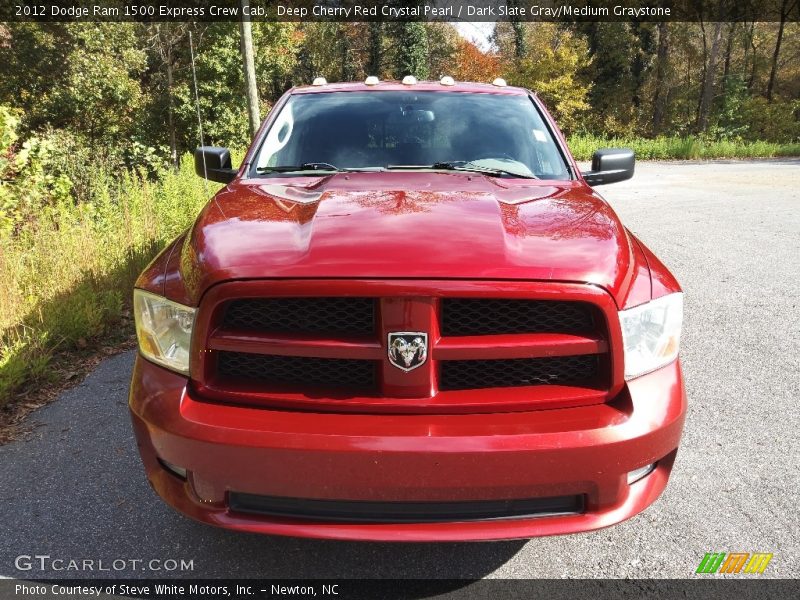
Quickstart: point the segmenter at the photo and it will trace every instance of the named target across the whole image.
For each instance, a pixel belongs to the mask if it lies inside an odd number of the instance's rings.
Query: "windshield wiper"
[[[347,172],[379,172],[387,170],[383,166],[366,167],[351,167],[339,168],[330,163],[322,162],[309,162],[296,166],[285,166],[259,167],[255,170],[259,173],[286,173],[304,171],[324,171]]]
[[[265,173],[274,172],[279,173],[301,171],[313,171],[317,170],[328,171],[334,171],[338,172],[342,170],[332,164],[324,162],[307,162],[297,166],[285,166],[259,167],[255,170],[259,173]]]
[[[442,161],[427,165],[389,165],[385,168],[389,170],[408,170],[429,169],[474,172],[492,176],[499,176],[506,175],[518,178],[533,179],[537,178],[534,176],[500,168],[484,167],[471,164],[471,161]]]
[[[472,171],[494,176],[507,175],[519,178],[535,179],[535,176],[521,173],[514,171],[500,168],[475,165],[470,161],[465,161],[443,161],[435,163],[432,168],[441,169],[446,169],[460,171]]]

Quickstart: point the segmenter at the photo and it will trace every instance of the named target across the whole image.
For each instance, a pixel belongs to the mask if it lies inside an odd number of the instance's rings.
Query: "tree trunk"
[[[660,133],[666,109],[666,102],[668,93],[667,84],[667,64],[669,52],[668,25],[666,22],[660,22],[658,26],[658,48],[657,55],[655,96],[654,94],[652,125],[653,134],[657,135]]]
[[[182,42],[188,30],[188,25],[175,25],[171,23],[154,23],[147,26],[151,47],[156,52],[161,64],[164,68],[166,79],[163,92],[166,100],[167,120],[167,133],[169,138],[170,160],[175,170],[179,168],[179,154],[175,121],[175,100],[174,96],[175,74],[180,65],[180,54],[176,54],[175,50]]]
[[[708,125],[708,119],[713,98],[717,59],[721,37],[722,27],[723,23],[719,21],[716,22],[714,32],[702,89],[700,108],[698,117],[697,128],[700,132],[705,131]]]
[[[749,40],[752,32],[749,28],[747,23],[744,23],[744,39],[743,46],[743,55],[741,73],[742,80],[745,81],[748,70],[749,59],[750,45]]]
[[[254,137],[260,125],[259,103],[257,90],[252,39],[252,24],[249,17],[245,17],[244,13],[249,4],[249,0],[241,0],[241,4],[242,14],[240,22],[241,44],[241,51],[243,62],[246,93],[248,108],[249,127],[251,137]]]
[[[752,64],[747,86],[750,91],[754,84],[756,75],[757,65],[757,49],[755,43],[755,22],[753,22],[750,31],[749,40],[749,46],[752,51]]]
[[[775,48],[772,59],[771,71],[766,94],[768,101],[772,101],[773,97],[773,93],[779,57],[785,25],[788,14],[787,8],[788,0],[783,0],[781,7],[780,23]]]
[[[383,54],[382,50],[383,32],[383,22],[369,22],[368,26],[369,36],[367,71],[367,75],[373,75],[379,77],[382,75],[382,64]]]
[[[708,68],[708,46],[706,36],[705,24],[701,18],[699,24],[701,31],[701,38],[703,46],[702,61],[702,71],[700,79],[701,85],[701,92],[698,97],[695,114],[695,122],[699,121],[702,105],[703,96],[702,91],[703,82],[705,82]]]
[[[179,166],[176,135],[174,120],[173,93],[174,78],[171,49],[167,55],[166,65],[167,81],[167,98],[168,120],[168,126],[170,146],[170,155],[173,166],[176,172]]]
[[[723,73],[723,84],[727,92],[728,80],[730,73],[732,50],[734,35],[736,27],[736,22],[732,22],[730,25],[727,38],[724,66]]]
[[[337,35],[340,45],[341,81],[350,81],[354,79],[356,75],[356,65],[354,61],[353,52],[347,30],[347,23],[338,23],[337,31]]]
[[[525,37],[525,27],[524,23],[520,21],[518,16],[515,16],[510,19],[514,40],[514,53],[515,59],[520,60],[527,54],[527,47]],[[519,8],[519,0],[507,0],[507,4],[510,8],[517,9]]]

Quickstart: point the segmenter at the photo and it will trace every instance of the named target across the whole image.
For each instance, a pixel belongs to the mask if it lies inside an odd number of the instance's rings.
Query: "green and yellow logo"
[[[718,553],[706,553],[704,557],[697,568],[696,573],[707,574],[736,574],[740,573],[755,574],[762,574],[773,557],[773,553],[728,553],[720,552]]]

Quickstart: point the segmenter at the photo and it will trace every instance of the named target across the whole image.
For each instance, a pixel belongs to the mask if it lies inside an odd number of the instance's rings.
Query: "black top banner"
[[[733,22],[800,22],[800,0],[472,0],[1,0],[0,5],[0,21],[79,22],[105,21],[174,22],[199,21],[305,21],[383,21],[387,22],[408,21],[485,22],[510,21],[572,22],[623,21],[650,22],[676,21]]]

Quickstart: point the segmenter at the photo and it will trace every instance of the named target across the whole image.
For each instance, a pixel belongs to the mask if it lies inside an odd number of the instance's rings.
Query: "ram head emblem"
[[[396,332],[388,334],[388,355],[390,363],[394,366],[406,372],[408,372],[424,364],[427,358],[428,350],[428,337],[426,333],[422,332]]]

